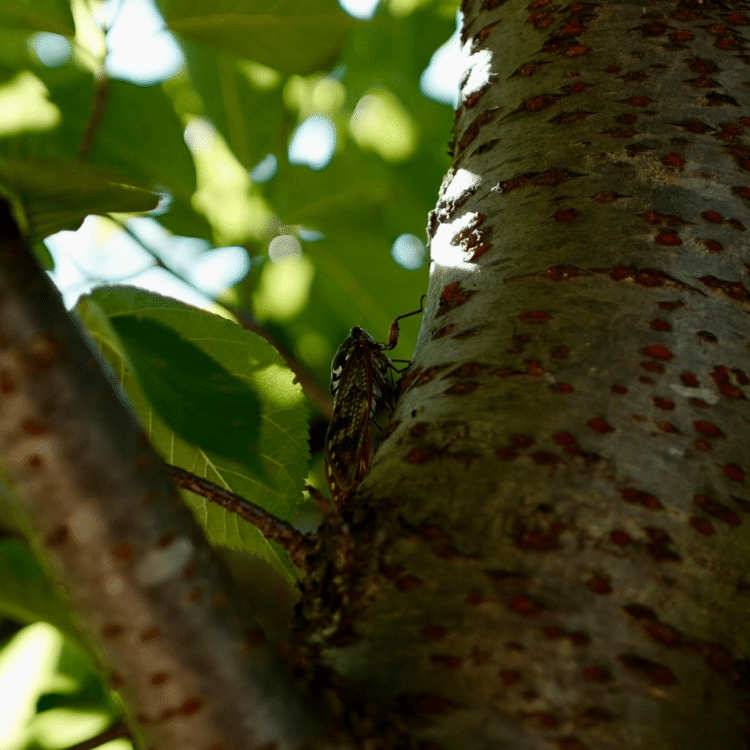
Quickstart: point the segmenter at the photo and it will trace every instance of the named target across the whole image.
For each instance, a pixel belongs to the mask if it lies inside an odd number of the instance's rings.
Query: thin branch
[[[167,469],[177,487],[188,490],[225,509],[254,525],[267,539],[275,541],[285,549],[295,565],[302,569],[306,568],[306,559],[311,543],[311,535],[301,532],[288,523],[241,496],[217,485],[206,479],[179,467],[166,464]]]
[[[85,128],[79,146],[79,158],[84,161],[88,160],[98,127],[104,114],[109,87],[109,80],[104,67],[94,75],[94,91]]]

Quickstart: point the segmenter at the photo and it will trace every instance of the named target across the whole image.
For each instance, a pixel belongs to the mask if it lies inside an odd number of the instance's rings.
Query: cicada
[[[419,309],[397,317],[390,326],[387,343],[378,342],[360,327],[354,327],[339,348],[332,362],[330,387],[333,398],[333,415],[326,434],[324,454],[326,477],[334,506],[338,506],[367,471],[370,458],[370,424],[384,402],[393,406],[396,395],[391,373],[397,370],[393,362],[384,352],[392,350],[398,342],[399,330],[398,320],[423,312],[424,296]]]

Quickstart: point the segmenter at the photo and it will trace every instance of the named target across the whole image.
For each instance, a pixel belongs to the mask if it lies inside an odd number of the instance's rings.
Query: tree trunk
[[[750,669],[747,627],[750,407],[750,334],[747,245],[750,155],[744,138],[750,110],[747,2],[671,1],[560,4],[466,0],[463,40],[472,54],[455,126],[454,161],[429,224],[433,266],[425,323],[390,432],[357,495],[343,511],[351,537],[330,536],[342,563],[306,582],[302,621],[313,663],[322,659],[345,687],[343,712],[363,747],[496,748],[740,748],[747,744]],[[332,607],[321,613],[321,593]]]

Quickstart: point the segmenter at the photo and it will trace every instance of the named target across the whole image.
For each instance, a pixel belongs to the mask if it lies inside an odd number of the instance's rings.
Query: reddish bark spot
[[[701,213],[701,217],[708,222],[720,224],[724,221],[723,217],[719,212],[713,211],[705,211]]]
[[[625,501],[641,506],[650,510],[662,510],[664,507],[657,497],[650,493],[632,488],[626,488],[621,491],[621,495]]]
[[[498,677],[507,685],[516,684],[521,681],[521,674],[517,671],[513,670],[501,669],[498,673]]]
[[[661,363],[649,360],[649,361],[642,362],[640,366],[645,370],[650,372],[654,372],[660,374],[665,371],[665,367]],[[649,382],[652,382],[649,378]]]
[[[589,428],[595,432],[602,434],[606,434],[612,432],[614,432],[614,428],[610,425],[602,418],[593,418],[586,423]]]
[[[657,422],[657,427],[661,430],[666,433],[681,434],[681,431],[672,423],[668,421],[663,421],[658,423]]]
[[[553,441],[560,445],[571,445],[576,443],[576,438],[569,433],[561,432],[552,435]]]
[[[48,425],[40,419],[31,417],[21,422],[21,427],[24,432],[29,435],[36,436],[47,433]]]
[[[611,388],[612,392],[621,395],[627,394],[628,390],[626,386],[619,384],[614,384]]]
[[[710,332],[706,331],[697,331],[696,336],[701,339],[710,343],[715,343],[718,341],[718,337],[714,334]]]
[[[679,376],[683,384],[688,387],[699,387],[700,383],[696,376],[692,373],[683,373]]]
[[[612,681],[612,677],[610,672],[606,667],[598,665],[592,665],[585,667],[583,671],[585,676],[591,681],[599,683],[606,683]]]
[[[709,536],[714,534],[715,530],[710,522],[696,516],[691,516],[689,521],[690,526],[700,533]]]
[[[152,627],[154,628],[149,628],[141,632],[140,636],[140,640],[144,642],[149,642],[154,640],[161,636],[161,630],[157,627]]]
[[[588,54],[591,50],[591,48],[585,45],[579,44],[569,47],[564,53],[566,57],[572,58],[582,56]]]
[[[198,699],[187,699],[182,705],[179,710],[180,715],[188,716],[196,713],[201,707],[201,701]]]
[[[709,252],[716,253],[723,252],[724,248],[720,242],[714,240],[708,239],[701,240]]]
[[[123,631],[123,627],[118,624],[111,623],[103,626],[102,630],[102,634],[105,639],[112,639],[120,635]]]
[[[542,611],[542,607],[537,602],[524,595],[518,594],[513,596],[508,603],[509,608],[520,615],[527,616],[532,616],[537,615]]]
[[[663,397],[654,397],[653,402],[656,407],[665,410],[675,410],[675,403],[671,399]]]
[[[610,65],[605,68],[605,72],[609,74],[614,74],[612,75],[619,73],[621,69],[621,67],[616,65]]]
[[[649,324],[652,329],[655,330],[668,332],[672,330],[671,324],[664,320],[660,318],[656,318],[651,320]]]
[[[707,421],[694,421],[693,425],[697,431],[709,437],[718,438],[725,437],[724,433],[714,424]]]
[[[565,209],[562,209],[556,212],[553,216],[554,220],[558,222],[566,222],[575,220],[580,218],[582,215],[580,211],[574,208],[569,208]]]
[[[677,232],[670,231],[663,231],[656,235],[655,242],[663,246],[679,246],[683,244]]]
[[[60,546],[66,543],[69,538],[69,531],[67,527],[62,525],[59,525],[45,537],[44,541],[47,546],[52,547]]]
[[[414,464],[420,464],[425,463],[435,457],[434,454],[431,450],[423,447],[411,449],[407,455],[407,461]]]
[[[398,578],[396,582],[396,588],[402,591],[408,592],[421,587],[424,582],[416,576],[410,575],[405,575],[405,576]]]
[[[740,482],[744,482],[744,470],[740,466],[735,463],[731,463],[725,465],[721,467],[725,475],[730,479],[734,481]]]
[[[536,440],[530,436],[525,434],[513,434],[509,439],[511,444],[517,448],[527,448],[532,446],[536,444]]]
[[[443,392],[447,395],[465,395],[474,392],[481,385],[475,381],[462,381],[451,386]]]
[[[568,394],[574,391],[574,387],[567,383],[559,383],[548,386],[548,390],[549,390],[553,393]]]
[[[32,469],[37,470],[41,468],[43,464],[41,457],[37,455],[31,455],[28,460],[28,466]]]
[[[119,563],[127,563],[132,557],[133,553],[133,549],[131,545],[125,542],[123,542],[115,546],[112,550],[112,557]]]
[[[150,683],[157,686],[164,684],[168,679],[168,675],[163,672],[153,674],[150,678]]]
[[[475,593],[467,595],[466,600],[467,604],[471,606],[479,606],[485,602],[485,598],[478,594]]]
[[[436,314],[436,317],[443,315],[458,307],[463,304],[476,294],[476,290],[464,290],[459,282],[451,282],[445,286],[441,292],[439,299],[439,308]]]
[[[662,685],[674,684],[677,680],[671,670],[665,666],[639,656],[628,654],[620,654],[617,659],[631,672],[642,679]]]
[[[448,630],[442,626],[436,625],[422,627],[422,635],[430,640],[441,641],[445,639],[448,634]]]
[[[517,316],[520,321],[524,323],[535,324],[542,324],[547,322],[552,319],[552,315],[542,310],[532,310],[521,313]]]
[[[666,347],[660,344],[655,344],[644,348],[642,351],[643,354],[658,360],[669,361],[674,358],[674,354]]]
[[[610,540],[615,544],[619,546],[625,546],[629,545],[632,541],[631,537],[626,531],[616,529],[610,532]]]
[[[0,393],[7,395],[12,393],[15,389],[15,385],[9,374],[4,370],[0,370]]]
[[[569,358],[570,352],[570,348],[566,346],[558,346],[550,349],[549,354],[552,359],[559,361],[565,361]]]
[[[608,594],[612,592],[611,582],[609,577],[597,577],[589,580],[585,583],[587,589],[596,594],[603,595]]]
[[[703,510],[710,515],[730,525],[736,526],[741,524],[741,520],[729,507],[718,501],[706,495],[695,495],[693,498],[694,502]]]
[[[661,161],[666,166],[682,166],[687,162],[681,155],[671,152],[664,156]]]

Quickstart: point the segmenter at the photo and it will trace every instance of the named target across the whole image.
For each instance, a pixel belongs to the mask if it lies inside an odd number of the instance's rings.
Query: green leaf
[[[77,630],[68,609],[59,597],[40,566],[23,541],[18,539],[6,539],[0,542],[0,578],[2,582],[0,589],[0,615],[25,623],[45,621],[53,625],[78,642]]]
[[[51,32],[71,36],[75,35],[75,26],[68,0],[0,0],[0,25]]]
[[[282,97],[282,86],[278,84],[267,88],[261,88],[253,84],[245,69],[246,63],[229,54],[219,53],[204,45],[181,38],[180,42],[185,55],[187,70],[195,90],[199,95],[203,104],[203,112],[212,122],[243,166],[250,171],[269,152],[285,141],[289,124],[284,122],[286,112]]]
[[[122,181],[156,190],[169,191],[174,199],[167,214],[157,218],[175,234],[213,238],[206,220],[192,209],[191,200],[196,188],[196,173],[192,156],[184,140],[182,123],[176,114],[171,100],[161,86],[139,86],[121,81],[109,80],[103,93],[101,118],[96,126],[89,153],[89,161],[95,166],[113,169],[122,176]],[[43,157],[77,159],[81,141],[88,127],[88,120],[95,89],[92,73],[67,65],[56,69],[38,68],[35,72],[49,90],[49,98],[61,110],[62,118],[57,127],[42,133],[29,133],[0,141],[2,152],[10,160],[22,160]]]
[[[158,203],[158,196],[149,190],[127,183],[113,170],[70,160],[51,160],[32,159],[23,161],[15,160],[0,164],[0,184],[13,191],[22,200],[29,222],[30,240],[36,242],[53,233],[65,229],[77,229],[88,214],[105,214],[111,212],[139,212],[153,210]]]
[[[126,287],[114,287],[98,290],[80,300],[76,311],[99,345],[123,386],[153,445],[169,463],[180,466],[223,486],[260,505],[278,517],[290,521],[301,501],[301,491],[306,475],[308,456],[306,407],[302,390],[276,351],[266,342],[227,320],[161,296]],[[169,326],[183,338],[198,347],[235,377],[246,381],[259,397],[261,418],[258,452],[265,468],[266,478],[261,482],[246,462],[231,460],[188,442],[165,424],[146,397],[128,363],[126,354],[115,331],[113,320],[122,315],[139,315]],[[294,573],[288,560],[278,547],[267,542],[255,527],[205,500],[185,493],[212,543],[263,557],[290,580],[294,580]],[[206,410],[201,417],[208,422],[213,415]]]
[[[134,315],[122,314],[109,318],[124,346],[130,364],[151,403],[164,421],[182,437],[208,451],[239,461],[245,461],[261,478],[265,474],[263,464],[256,459],[260,414],[259,399],[247,382],[233,375],[200,348],[160,321]]]
[[[159,0],[158,5],[170,29],[183,35],[208,44],[221,51],[232,53],[244,58],[254,60],[287,73],[305,74],[328,67],[337,57],[346,33],[354,24],[354,20],[343,12],[335,0],[277,0],[271,4],[266,0]]]

